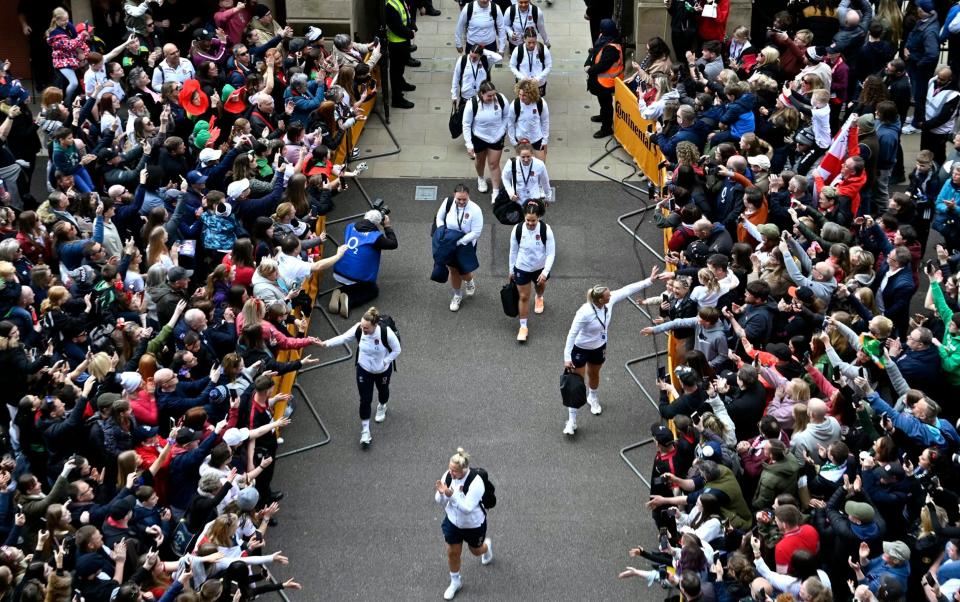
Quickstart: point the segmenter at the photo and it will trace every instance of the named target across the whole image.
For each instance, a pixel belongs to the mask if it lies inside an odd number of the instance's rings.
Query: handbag
[[[514,318],[518,316],[519,312],[519,292],[515,281],[511,279],[500,289],[500,296],[504,314],[508,317]]]
[[[703,6],[701,14],[702,18],[709,18],[716,19],[718,15],[718,9],[716,3],[710,2]]]
[[[561,377],[560,388],[563,405],[569,408],[579,408],[587,404],[586,389],[583,377],[570,368],[565,368]]]
[[[456,108],[451,113],[449,120],[449,130],[452,138],[454,139],[459,138],[462,134],[462,122],[465,103],[461,98],[457,104]]]
[[[493,214],[501,224],[510,225],[515,225],[520,223],[523,219],[523,217],[520,205],[512,200],[506,192],[505,188],[501,188],[494,202],[493,209]]]

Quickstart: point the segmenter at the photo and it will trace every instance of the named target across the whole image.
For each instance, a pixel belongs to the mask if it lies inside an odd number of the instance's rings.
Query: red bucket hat
[[[210,102],[209,97],[202,91],[199,80],[193,79],[189,79],[184,82],[179,94],[179,101],[186,113],[192,116],[198,116],[206,113],[209,108]],[[198,97],[194,101],[194,95]]]

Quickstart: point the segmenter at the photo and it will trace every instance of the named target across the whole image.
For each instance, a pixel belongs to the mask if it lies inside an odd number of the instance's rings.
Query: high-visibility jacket
[[[624,66],[622,46],[618,44],[611,43],[606,45],[597,52],[594,59],[595,64],[599,63],[605,47],[613,47],[618,53],[618,60],[605,72],[597,74],[597,81],[603,87],[611,89],[614,87],[614,79],[623,77],[624,71]]]
[[[386,4],[394,9],[399,15],[404,26],[409,26],[410,22],[410,17],[403,0],[387,0]],[[387,40],[391,43],[399,43],[407,41],[407,39],[395,33],[387,27]]]

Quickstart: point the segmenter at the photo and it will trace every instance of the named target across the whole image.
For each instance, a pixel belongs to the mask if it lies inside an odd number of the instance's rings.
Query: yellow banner
[[[641,117],[637,98],[633,93],[620,79],[616,79],[614,99],[614,136],[635,161],[644,174],[658,187],[664,186],[665,172],[659,165],[664,159],[663,154],[651,138],[655,130],[655,122]]]

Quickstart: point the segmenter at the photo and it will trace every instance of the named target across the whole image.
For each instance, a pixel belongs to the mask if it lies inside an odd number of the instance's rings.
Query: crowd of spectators
[[[290,396],[277,389],[278,377],[318,362],[307,354],[294,362],[279,359],[320,342],[305,333],[312,304],[306,281],[341,258],[344,246],[320,260],[325,237],[315,225],[330,210],[348,172],[333,159],[348,152],[345,131],[366,116],[360,106],[374,95],[379,46],[354,44],[347,35],[326,40],[316,26],[295,37],[263,4],[220,0],[218,11],[204,14],[196,2],[126,0],[108,28],[73,22],[59,3],[36,2],[48,11],[38,25],[38,7],[20,2],[24,34],[44,36],[49,66],[36,70],[37,97],[12,75],[9,62],[0,65],[0,387],[0,557],[0,600],[134,602],[142,600],[205,602],[250,599],[267,592],[300,587],[296,581],[275,582],[270,566],[288,562],[274,541],[265,549],[269,526],[276,524],[282,493],[272,482],[281,429],[291,422]],[[50,161],[36,161],[43,148]]]
[[[629,551],[655,564],[628,568],[621,577],[640,576],[677,586],[684,600],[960,600],[958,505],[960,354],[958,299],[960,165],[956,132],[959,10],[930,0],[901,3],[847,0],[791,4],[770,12],[774,21],[764,30],[728,27],[729,39],[684,37],[677,28],[704,19],[690,3],[667,2],[673,19],[675,52],[657,37],[647,43],[647,54],[627,78],[637,92],[643,117],[657,121],[654,138],[667,158],[669,177],[658,204],[668,210],[657,222],[670,229],[664,292],[646,300],[659,313],[645,335],[670,332],[678,342],[680,360],[670,378],[659,380],[661,421],[651,426],[656,445],[649,507],[660,533],[659,545]],[[901,137],[920,133],[920,153],[904,157]],[[949,42],[946,65],[941,62],[940,42]]]

